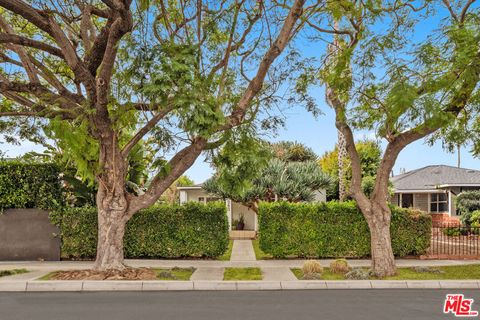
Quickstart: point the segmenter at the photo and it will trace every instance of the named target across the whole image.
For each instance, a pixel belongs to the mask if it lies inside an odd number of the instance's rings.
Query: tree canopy
[[[382,150],[378,142],[371,140],[365,140],[361,141],[357,141],[356,146],[360,158],[363,182],[369,181],[363,184],[362,189],[366,194],[370,194],[368,188],[371,187],[371,182],[375,180],[376,172],[378,169],[381,159]],[[318,162],[323,172],[327,173],[332,177],[334,181],[328,191],[327,195],[329,199],[338,199],[339,168],[338,165],[338,149],[336,146],[334,150],[325,152]],[[344,160],[344,165],[346,173],[345,177],[347,188],[351,180],[352,175],[351,164],[348,158]]]
[[[276,94],[282,83],[296,73],[295,61],[298,56],[288,45],[304,24],[300,18],[303,14],[314,13],[319,4],[304,7],[305,1],[297,0],[281,6],[275,1],[196,1],[186,0],[170,1],[92,0],[42,1],[0,0],[0,131],[9,142],[27,138],[37,142],[52,140],[77,170],[77,175],[97,185],[96,200],[99,228],[96,269],[123,269],[123,238],[126,222],[139,210],[155,203],[168,187],[192,165],[201,153],[218,148],[234,135],[236,130],[256,131],[258,127],[272,128],[278,121],[264,112],[278,101]],[[139,173],[138,161],[130,161],[130,156],[140,151],[149,153],[140,156],[148,161],[140,164],[153,174],[147,183]],[[127,188],[129,179],[145,185],[145,190],[140,192]],[[139,143],[149,148],[138,149]]]
[[[236,154],[235,158],[237,162],[234,167],[230,161],[225,162],[223,156],[229,153],[231,149],[223,149],[220,153],[221,158],[216,161],[216,172],[213,177],[205,182],[203,186],[206,191],[224,198],[228,198],[234,201],[242,203],[257,211],[258,201],[267,201],[271,202],[281,200],[293,202],[308,201],[314,200],[316,192],[320,189],[329,187],[331,181],[329,176],[322,172],[316,161],[317,156],[311,149],[300,143],[284,141],[272,144],[264,141],[255,140],[251,142],[253,151],[262,149],[262,153],[253,154],[243,148],[246,156]]]
[[[321,46],[328,37],[329,46],[320,68],[308,69],[298,83],[297,89],[306,93],[309,84],[320,82],[325,87],[327,104],[335,111],[335,125],[344,138],[352,170],[349,194],[357,202],[369,225],[372,243],[372,269],[380,277],[394,275],[396,271],[390,236],[391,211],[388,205],[388,189],[390,173],[400,152],[412,143],[430,136],[455,124],[466,113],[478,114],[478,102],[480,74],[480,17],[478,5],[472,0],[450,1],[337,1],[333,6],[330,26],[326,29],[313,24],[317,34],[313,37]],[[370,194],[366,194],[362,188],[363,176],[360,156],[354,140],[354,130],[374,131],[378,138],[386,140],[386,147],[377,170],[374,184]],[[418,30],[427,26],[429,31],[426,37],[419,36]]]

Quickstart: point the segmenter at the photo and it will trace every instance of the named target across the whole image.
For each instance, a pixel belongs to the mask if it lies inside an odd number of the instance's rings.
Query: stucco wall
[[[326,202],[326,191],[325,189],[321,189],[314,192],[314,201],[317,202]]]
[[[209,195],[203,189],[199,189],[197,190],[187,190],[187,201],[198,201],[198,198],[201,197],[208,197]]]
[[[36,209],[7,209],[4,213],[0,215],[0,260],[6,261],[31,260],[40,260],[55,261],[60,260],[60,239],[54,235],[59,233],[59,229],[50,223],[47,211]]]
[[[242,214],[243,214],[245,222],[245,230],[254,230],[255,224],[255,212],[247,207],[241,204],[232,201],[232,222],[239,219]]]

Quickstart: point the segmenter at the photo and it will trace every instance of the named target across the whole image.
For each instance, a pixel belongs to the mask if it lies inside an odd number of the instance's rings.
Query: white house
[[[253,210],[242,204],[226,199],[225,202],[227,210],[227,215],[229,227],[230,235],[231,238],[255,238],[258,228],[258,218],[256,214]],[[189,201],[196,201],[205,203],[213,201],[219,201],[221,199],[214,195],[208,194],[203,188],[201,183],[196,185],[190,186],[178,187],[180,194],[180,205]],[[232,222],[239,220],[242,215],[245,222],[244,230],[241,231],[232,229]],[[316,192],[314,201],[321,202],[326,202],[326,189],[321,189]]]

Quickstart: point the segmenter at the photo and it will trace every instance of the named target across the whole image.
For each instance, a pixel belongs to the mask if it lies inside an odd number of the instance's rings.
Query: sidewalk
[[[129,266],[136,267],[168,268],[173,267],[193,267],[197,268],[206,267],[217,267],[221,268],[230,267],[258,267],[262,268],[275,267],[300,268],[306,260],[266,260],[244,261],[228,261],[206,260],[148,260],[126,259],[125,264]],[[0,264],[0,269],[4,269],[25,268],[31,270],[51,271],[60,270],[87,269],[93,267],[93,261],[57,261],[53,262],[49,261],[2,261]],[[397,267],[434,266],[434,267],[445,266],[475,264],[480,264],[480,260],[427,260],[405,259],[397,259],[396,262]],[[370,260],[366,259],[358,259],[353,260],[347,260],[352,267],[366,267],[370,266]],[[319,259],[318,261],[324,266],[328,266],[333,259]]]
[[[28,273],[4,277],[0,277],[0,291],[30,292],[35,291],[148,291],[171,290],[278,290],[337,289],[423,288],[480,288],[480,280],[434,280],[412,281],[369,280],[365,281],[356,280],[352,281],[344,280],[333,281],[315,280],[309,281],[296,279],[290,268],[301,268],[306,260],[256,260],[255,254],[251,240],[235,240],[230,261],[202,260],[143,260],[131,259],[125,261],[126,265],[133,267],[168,268],[177,267],[184,268],[193,267],[197,270],[192,275],[190,281],[111,281],[43,281],[37,279],[53,271],[79,269],[90,269],[93,265],[93,261],[58,261],[54,262],[22,261],[0,262],[0,270],[26,268]],[[258,281],[223,281],[224,270],[231,267],[237,268],[248,267],[259,267],[262,271],[263,279]],[[479,264],[480,260],[431,260],[399,259],[395,262],[398,267],[433,266],[434,267],[473,264]],[[370,260],[364,259],[347,260],[352,267],[370,267]],[[320,259],[319,262],[324,266],[328,266],[333,259]]]

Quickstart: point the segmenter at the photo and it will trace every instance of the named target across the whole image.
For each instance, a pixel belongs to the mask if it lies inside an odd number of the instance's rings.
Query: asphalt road
[[[179,319],[183,320],[196,319],[239,319],[243,320],[254,319],[268,320],[325,319],[372,319],[377,320],[390,319],[455,319],[453,315],[443,315],[442,310],[446,293],[463,293],[466,297],[475,299],[473,310],[480,310],[480,290],[407,290],[341,290],[277,291],[206,291],[160,292],[144,293],[138,292],[62,293],[0,293],[0,320],[7,320],[53,320],[57,319],[66,320],[74,319],[85,320],[106,320]]]

